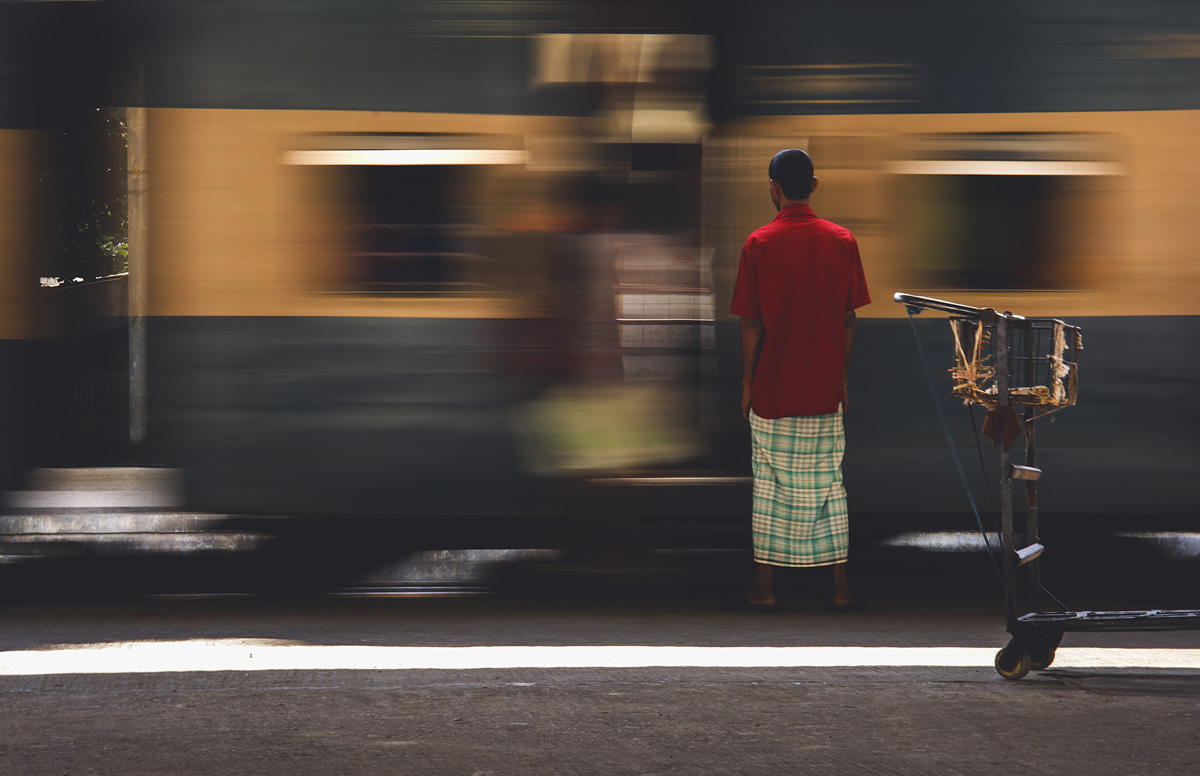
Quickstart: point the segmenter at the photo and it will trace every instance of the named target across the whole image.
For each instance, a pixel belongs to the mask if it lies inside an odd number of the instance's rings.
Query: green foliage
[[[48,165],[42,179],[50,229],[45,267],[38,273],[43,277],[57,277],[69,282],[77,278],[88,280],[128,271],[128,259],[126,194],[127,190],[127,128],[123,108],[91,108],[82,112],[70,126],[51,135]]]

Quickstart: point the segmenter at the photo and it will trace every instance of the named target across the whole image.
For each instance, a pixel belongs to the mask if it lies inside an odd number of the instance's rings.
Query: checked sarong
[[[833,565],[847,560],[849,540],[847,499],[842,480],[841,465],[845,447],[843,417],[840,407],[838,413],[818,416],[765,419],[750,413],[754,475],[752,533],[755,560],[772,565],[798,567]]]

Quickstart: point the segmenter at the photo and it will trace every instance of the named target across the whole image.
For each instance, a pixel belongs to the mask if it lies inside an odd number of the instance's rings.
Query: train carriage
[[[622,212],[624,245],[653,245],[669,276],[689,275],[690,293],[668,278],[651,279],[676,299],[703,293],[695,214],[650,224],[645,211],[630,213],[621,197],[667,186],[699,192],[698,118],[636,132],[653,140],[654,158],[641,162],[632,132],[588,125],[619,120],[630,88],[652,89],[655,74],[703,79],[707,40],[685,25],[615,35],[587,23],[599,6],[555,6],[551,21],[526,19],[518,6],[471,4],[471,15],[442,4],[317,3],[302,9],[261,2],[232,11],[192,3],[151,11],[161,38],[147,60],[151,232],[150,303],[151,433],[186,474],[189,506],[210,511],[321,515],[544,517],[581,506],[558,495],[575,473],[600,471],[585,458],[601,456],[604,472],[647,463],[691,463],[705,452],[694,440],[701,389],[690,362],[699,325],[682,323],[684,343],[663,342],[655,358],[684,363],[670,375],[656,373],[641,353],[622,355],[612,291],[622,250],[605,227]],[[598,444],[577,410],[605,414],[634,411],[660,431],[649,440],[643,427]],[[550,450],[563,412],[574,419],[573,440]],[[643,310],[627,336],[645,335],[647,287],[635,280]],[[673,425],[645,414],[667,401]],[[626,368],[641,369],[640,386],[625,386]],[[605,372],[584,364],[592,353],[609,365]]]
[[[898,290],[1070,321],[1085,330],[1079,406],[1042,435],[1043,510],[1082,519],[1188,519],[1197,500],[1200,305],[1194,204],[1200,194],[1200,110],[1195,93],[1200,15],[1186,3],[1014,2],[1002,7],[943,2],[675,3],[249,2],[120,3],[139,19],[148,148],[149,459],[184,470],[188,508],[222,513],[402,517],[468,544],[452,517],[504,517],[495,525],[565,525],[565,517],[624,518],[623,528],[666,517],[677,542],[694,529],[724,525],[719,542],[738,535],[749,500],[747,432],[736,410],[740,367],[736,322],[727,311],[742,239],[771,216],[765,162],[782,147],[810,148],[822,181],[813,209],[857,234],[875,303],[860,311],[846,465],[853,512],[890,530],[948,523],[968,511],[917,363],[910,324],[888,298]],[[959,445],[976,444],[965,410],[950,417]],[[945,341],[943,320],[915,321],[925,341]]]
[[[104,28],[96,22],[109,17],[97,9],[66,9],[56,5],[0,2],[0,490],[18,488],[25,471],[45,463],[45,438],[53,435],[51,418],[63,409],[43,400],[54,364],[46,350],[57,329],[38,279],[49,274],[55,227],[60,233],[75,229],[74,212],[56,209],[56,196],[69,188],[62,151],[65,136],[77,126],[80,115],[105,99],[106,69],[91,63],[91,68],[78,67],[93,50],[83,29],[95,34]]]

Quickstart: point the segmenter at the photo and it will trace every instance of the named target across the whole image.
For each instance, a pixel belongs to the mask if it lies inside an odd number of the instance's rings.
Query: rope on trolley
[[[983,524],[980,512],[969,484],[948,424],[930,367],[923,348],[915,322],[915,318],[912,308],[906,308],[907,313],[927,380],[954,462],[973,512],[995,574],[1003,591],[1004,585],[1003,575]]]
[[[975,405],[968,402],[966,406],[970,419],[982,476],[985,485],[985,489],[988,499],[989,511],[996,526],[996,533],[1002,543],[1002,532],[999,526],[1000,522],[998,514],[990,485],[991,481],[989,472],[983,456],[982,444],[974,411]]]

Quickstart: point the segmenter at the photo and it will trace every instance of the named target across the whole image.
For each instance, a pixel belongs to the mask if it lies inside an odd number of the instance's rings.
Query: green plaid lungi
[[[841,471],[845,442],[842,412],[840,406],[837,413],[819,416],[764,419],[750,412],[753,450],[753,503],[752,534],[755,561],[771,565],[794,567],[826,566],[843,562],[848,558],[849,536],[848,506]]]

